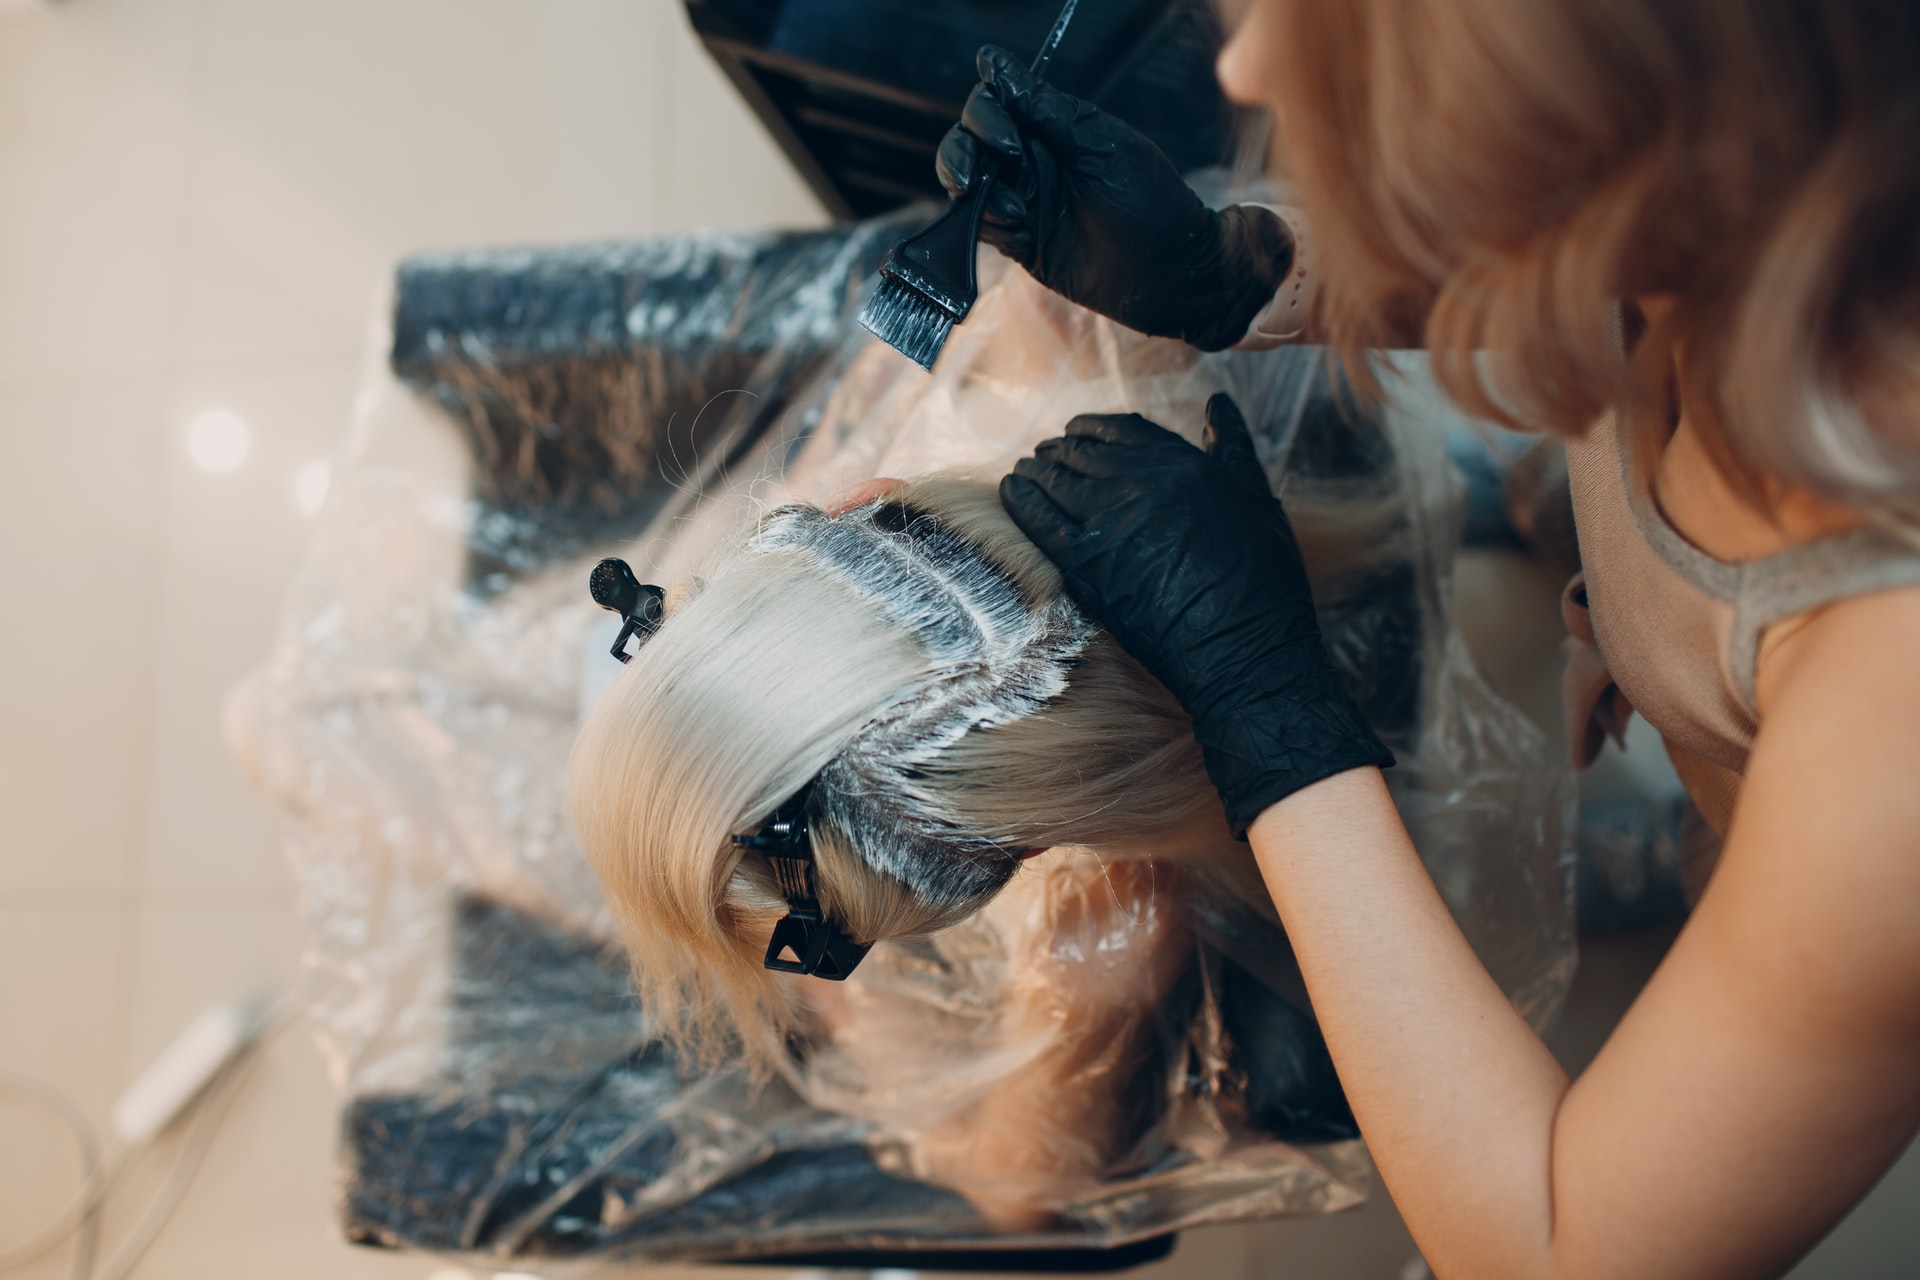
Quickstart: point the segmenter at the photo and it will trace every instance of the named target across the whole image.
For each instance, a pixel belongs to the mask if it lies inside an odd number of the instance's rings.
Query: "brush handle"
[[[1030,68],[1031,73],[1036,80],[1042,78],[1046,68],[1063,39],[1077,6],[1078,0],[1066,0]]]
[[[979,174],[969,191],[954,201],[923,230],[895,244],[880,266],[881,275],[899,280],[940,307],[957,323],[967,315],[977,296],[976,254],[987,196],[998,174],[998,160],[982,151]],[[1031,67],[1037,80],[1061,43],[1079,0],[1066,0]]]
[[[988,165],[972,189],[948,205],[928,227],[893,246],[882,265],[881,274],[898,277],[947,311],[956,322],[966,316],[976,297],[976,250],[987,195],[992,185],[994,166]]]

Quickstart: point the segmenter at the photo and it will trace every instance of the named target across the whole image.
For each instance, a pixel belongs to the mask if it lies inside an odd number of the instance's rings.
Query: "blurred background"
[[[695,230],[817,226],[867,208],[793,162],[694,31],[679,0],[0,0],[0,438],[17,451],[0,470],[0,646],[0,813],[0,1074],[57,1088],[100,1131],[119,1093],[208,1004],[292,984],[301,946],[273,821],[231,760],[218,723],[223,694],[269,650],[281,597],[343,442],[378,300],[398,258],[418,250],[641,237]],[[338,1238],[331,1200],[335,1102],[320,1059],[297,1023],[266,1046],[190,1180],[171,1173],[193,1150],[169,1132],[117,1190],[105,1223],[104,1262],[154,1195],[179,1194],[178,1206],[133,1275],[457,1278],[482,1274],[449,1262],[351,1247]],[[1380,1193],[1366,1209],[1331,1219],[1195,1231],[1142,1275],[1397,1277],[1413,1249]],[[1462,571],[1463,602],[1487,667],[1523,706],[1550,720],[1558,627],[1551,581],[1486,552]],[[57,1218],[83,1183],[79,1153],[54,1114],[13,1093],[0,1097],[0,1254]],[[1910,1160],[1796,1276],[1920,1275],[1920,1246],[1909,1229],[1920,1177]],[[1558,1047],[1575,1065],[1589,1055],[1667,941],[1655,934],[1591,946]],[[37,1279],[71,1274],[65,1246],[8,1273]],[[781,1274],[638,1266],[609,1274]],[[881,208],[910,193],[866,187]]]

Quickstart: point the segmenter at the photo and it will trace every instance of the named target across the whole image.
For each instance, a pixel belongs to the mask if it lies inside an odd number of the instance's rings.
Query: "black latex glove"
[[[1266,808],[1312,782],[1363,765],[1389,766],[1394,758],[1365,722],[1327,658],[1298,544],[1279,502],[1272,495],[1242,415],[1229,397],[1217,394],[1208,402],[1205,452],[1137,415],[1081,415],[1068,424],[1065,437],[1046,440],[1000,484],[1001,501],[1017,525],[1060,567],[1072,594],[1185,706],[1236,837]]]
[[[989,45],[977,55],[982,82],[970,94],[960,123],[941,140],[936,167],[943,186],[956,198],[970,188],[982,170],[982,153],[997,159],[981,237],[1021,264],[1040,282],[1073,301],[1144,334],[1180,338],[1203,350],[1220,350],[1241,340],[1259,310],[1273,297],[1293,258],[1286,224],[1268,210],[1243,205],[1212,211],[1192,192],[1164,154],[1147,138],[1111,114],[1038,81],[1006,51]]]

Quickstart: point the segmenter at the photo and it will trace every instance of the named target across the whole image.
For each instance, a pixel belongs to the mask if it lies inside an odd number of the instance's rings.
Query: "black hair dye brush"
[[[954,325],[966,317],[977,297],[975,258],[982,216],[997,166],[984,147],[980,149],[980,174],[970,190],[951,203],[928,227],[894,245],[879,268],[880,282],[858,316],[861,325],[924,369],[931,370]],[[1063,36],[1079,0],[1066,0],[1031,68],[1035,79],[1040,78]]]

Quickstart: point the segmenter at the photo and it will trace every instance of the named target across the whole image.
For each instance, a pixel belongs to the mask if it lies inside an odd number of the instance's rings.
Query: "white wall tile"
[[[398,5],[372,0],[341,0],[321,6],[277,0],[207,0],[204,88],[193,122],[197,173],[186,216],[181,342],[188,361],[354,351],[360,339],[364,301],[407,252],[456,246],[574,240],[649,233],[657,203],[659,129],[654,110],[661,70],[655,5],[589,0],[543,5],[434,0]]]
[[[551,94],[552,131],[541,143],[553,172],[553,238],[569,240],[657,235],[668,186],[662,161],[672,143],[672,116],[662,109],[662,86],[670,81],[679,4],[628,0],[573,0],[542,6],[545,63],[538,69]]]
[[[0,908],[0,1038],[0,1080],[28,1079],[52,1087],[79,1107],[97,1133],[103,1128],[107,1111],[122,1086],[120,1063],[131,914],[126,908]],[[0,1088],[0,1248],[33,1236],[76,1196],[81,1170],[75,1147],[66,1130],[11,1091]],[[67,1254],[63,1249],[21,1274],[34,1278],[66,1275]]]
[[[816,227],[829,222],[825,210],[700,43],[678,3],[661,6],[671,11],[671,76],[663,116],[671,111],[663,168],[667,197],[660,228],[662,232]]]
[[[292,990],[297,980],[302,943],[289,892],[280,902],[267,905],[141,906],[132,914],[125,1044],[120,1070],[123,1081],[135,1079],[209,1004],[244,1003],[261,994]]]
[[[111,394],[0,397],[0,436],[9,442],[7,465],[0,470],[0,625],[7,661],[0,666],[0,805],[9,820],[7,840],[0,847],[0,903],[22,893],[113,894],[127,890],[138,838],[155,667],[154,622],[159,595],[156,549],[163,505],[160,467],[163,398],[148,391]]]
[[[90,385],[162,368],[167,354],[167,312],[175,262],[176,216],[185,180],[186,112],[193,13],[193,0],[89,0],[10,15],[0,27],[0,278],[0,388],[63,382]]]
[[[287,883],[277,826],[231,756],[220,727],[220,705],[235,681],[264,660],[274,640],[285,584],[301,563],[311,522],[295,502],[295,481],[303,466],[336,458],[343,445],[358,375],[358,363],[343,361],[281,366],[211,366],[183,372],[168,392],[167,505],[160,528],[159,603],[154,619],[153,655],[162,676],[155,688],[140,886],[158,901],[279,901]],[[252,447],[239,469],[214,476],[194,467],[181,444],[191,418],[209,407],[236,413],[250,428]]]

